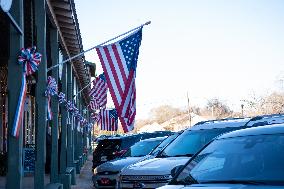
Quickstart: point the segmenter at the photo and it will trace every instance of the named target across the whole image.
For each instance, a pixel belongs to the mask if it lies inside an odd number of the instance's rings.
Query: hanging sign
[[[9,12],[10,9],[12,4],[12,0],[0,0],[0,4],[3,11],[5,12]]]

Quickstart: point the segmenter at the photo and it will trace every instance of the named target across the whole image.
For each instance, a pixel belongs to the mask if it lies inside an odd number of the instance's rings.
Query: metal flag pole
[[[149,21],[145,23],[124,33],[117,36],[102,43],[86,50],[78,54],[63,61],[58,64],[51,67],[47,69],[47,73],[48,72],[53,69],[57,67],[62,64],[69,62],[69,61],[74,59],[86,53],[87,52],[88,52],[105,44],[118,38],[125,35],[142,27],[146,25],[152,24],[151,23],[151,21]]]
[[[74,96],[73,94],[73,99],[79,94],[92,83],[92,81],[90,82],[79,91],[78,90],[78,94],[77,92]]]

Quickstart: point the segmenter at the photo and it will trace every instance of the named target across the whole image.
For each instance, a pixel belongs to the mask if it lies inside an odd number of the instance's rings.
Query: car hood
[[[183,165],[191,158],[189,157],[169,157],[167,158],[155,158],[142,161],[124,168],[121,173],[123,175],[150,175],[148,174],[155,175],[169,175],[174,167],[181,165]]]
[[[132,164],[145,159],[147,157],[145,156],[141,157],[128,157],[114,160],[104,163],[97,167],[97,171],[99,172],[110,171],[121,171],[122,167],[123,169],[124,167]]]
[[[158,188],[159,189],[279,189],[284,187],[282,186],[275,186],[257,185],[252,185],[234,184],[194,184],[189,186],[179,185],[168,185]]]

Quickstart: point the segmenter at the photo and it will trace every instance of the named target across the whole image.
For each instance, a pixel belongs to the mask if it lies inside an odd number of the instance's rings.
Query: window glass
[[[123,156],[124,157],[139,157],[144,156],[150,153],[152,149],[156,147],[161,141],[162,139],[161,140],[145,141],[141,141],[137,143],[130,147],[127,151]]]
[[[183,156],[191,156],[194,154],[210,141],[215,137],[225,132],[232,131],[230,130],[234,130],[237,128],[221,128],[223,129],[218,129],[198,130],[189,130],[184,132],[179,136],[170,144],[166,147],[160,155],[160,156],[164,157]]]
[[[173,135],[171,135],[164,140],[154,149],[153,150],[150,154],[154,156],[155,156],[167,145],[171,142],[177,137],[178,133],[177,133]]]
[[[184,169],[177,178],[177,181],[191,182],[193,178],[200,183],[210,182],[239,180],[244,181],[256,181],[267,182],[267,184],[284,184],[284,136],[283,135],[270,135],[248,136],[224,139],[214,141],[198,154]]]

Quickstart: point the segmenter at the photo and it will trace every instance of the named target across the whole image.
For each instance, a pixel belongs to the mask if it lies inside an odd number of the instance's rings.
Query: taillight
[[[121,156],[128,150],[120,150],[122,151],[117,151],[113,152],[113,156],[114,155],[117,157]]]

